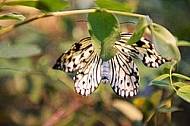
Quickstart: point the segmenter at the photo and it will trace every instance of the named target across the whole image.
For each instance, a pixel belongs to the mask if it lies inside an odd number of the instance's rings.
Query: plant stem
[[[117,11],[102,9],[87,9],[85,10],[77,10],[67,11],[57,12],[53,12],[45,14],[42,14],[29,19],[18,23],[13,25],[11,25],[7,27],[3,28],[0,30],[0,34],[3,34],[7,32],[12,30],[17,27],[28,23],[38,19],[44,18],[52,16],[64,16],[73,15],[82,14],[93,13],[97,11],[105,12],[110,13],[116,14],[119,15],[134,17],[139,18],[145,18],[148,16],[138,14],[130,13],[125,12]]]
[[[171,65],[170,70],[169,76],[170,74],[169,79],[170,77],[170,83],[174,90],[177,91],[175,87],[173,85],[172,76],[172,72],[173,68],[177,62],[175,60],[174,63]]]
[[[125,12],[117,11],[110,10],[106,10],[107,13],[111,13],[119,15],[127,16],[139,18],[146,18],[148,16],[139,14]]]

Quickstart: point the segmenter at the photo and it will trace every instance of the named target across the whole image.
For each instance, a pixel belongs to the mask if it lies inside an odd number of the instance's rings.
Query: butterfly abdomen
[[[102,65],[101,66],[101,76],[102,80],[101,78],[102,83],[107,84],[105,83],[110,83],[110,78],[111,80],[110,73],[110,67],[108,61],[103,61]]]

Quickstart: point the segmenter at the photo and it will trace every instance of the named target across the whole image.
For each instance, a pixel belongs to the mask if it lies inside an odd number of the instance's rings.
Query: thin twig
[[[15,28],[28,23],[38,19],[44,18],[52,16],[64,16],[73,15],[82,14],[93,13],[97,11],[105,12],[110,13],[116,14],[119,15],[134,17],[139,18],[145,18],[148,16],[137,14],[125,12],[117,11],[102,9],[96,10],[98,9],[87,9],[85,10],[75,10],[69,11],[55,12],[44,14],[39,15],[24,21],[18,23],[13,25],[11,25],[0,30],[0,34],[3,34],[14,29]]]

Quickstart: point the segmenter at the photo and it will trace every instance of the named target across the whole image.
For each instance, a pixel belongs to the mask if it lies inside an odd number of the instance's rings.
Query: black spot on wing
[[[75,43],[75,48],[72,50],[77,51],[79,51],[81,46],[83,45],[79,43]]]
[[[139,40],[139,41],[136,42],[136,43],[138,47],[143,47],[141,46],[145,45],[145,43]]]
[[[72,52],[68,51],[64,54],[70,55],[70,53]]]
[[[55,69],[62,69],[63,67],[62,65],[61,67],[62,57],[64,54],[62,54],[57,60],[55,64],[52,68]]]

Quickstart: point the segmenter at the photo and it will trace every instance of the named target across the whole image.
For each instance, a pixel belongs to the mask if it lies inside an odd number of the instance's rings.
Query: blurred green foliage
[[[132,2],[127,0],[113,1],[115,5],[106,3],[100,0],[96,3],[101,7],[107,6],[111,10],[118,10],[127,9],[126,11],[132,10],[138,13],[149,15],[153,21],[169,29],[178,39],[183,41],[179,42],[182,59],[172,70],[173,85],[170,85],[168,63],[157,69],[147,68],[137,61],[137,65],[139,69],[141,77],[140,91],[137,97],[125,99],[119,97],[115,95],[109,85],[102,85],[92,94],[88,97],[84,97],[77,95],[74,91],[74,84],[72,78],[75,74],[68,74],[63,72],[55,71],[51,68],[60,54],[69,49],[71,44],[89,35],[88,34],[87,22],[80,20],[86,20],[86,15],[78,15],[63,17],[50,17],[37,20],[31,23],[27,23],[17,28],[13,27],[11,31],[5,33],[0,35],[0,125],[14,126],[21,125],[45,125],[43,126],[55,125],[59,126],[66,125],[75,125],[112,126],[119,125],[138,126],[145,124],[151,126],[181,125],[186,126],[190,123],[188,118],[190,110],[188,101],[189,103],[189,83],[190,69],[189,64],[190,62],[189,51],[190,31],[190,15],[188,15],[190,4],[188,0],[181,1],[161,0],[137,0]],[[84,7],[80,4],[81,0],[76,0],[69,3],[57,0],[48,0],[48,2],[44,0],[23,2],[19,0],[12,2],[5,0],[0,1],[0,30],[11,25],[32,17],[40,15],[44,12],[60,11],[66,9],[70,4],[70,10],[85,8],[91,8],[93,4],[91,0],[87,1],[83,1]],[[129,23],[121,24],[122,31],[134,29],[134,25]],[[121,22],[129,21],[126,18],[118,16]],[[184,101],[177,96],[180,96],[187,101]],[[18,5],[30,6],[29,7],[17,6]],[[151,86],[148,86],[149,82]]]

